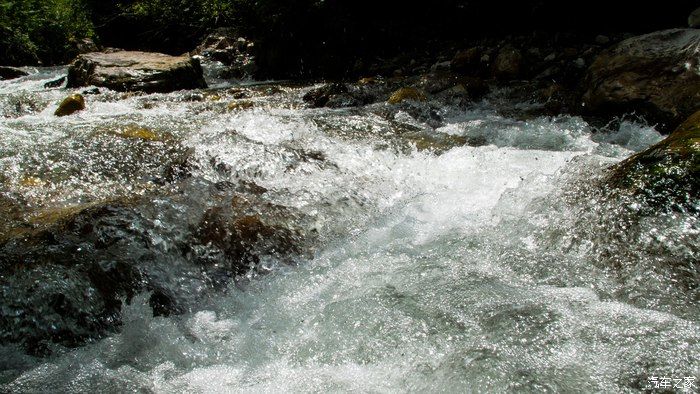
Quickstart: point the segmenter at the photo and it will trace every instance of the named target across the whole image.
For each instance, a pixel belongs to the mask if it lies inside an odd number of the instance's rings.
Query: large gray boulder
[[[583,97],[584,111],[590,114],[617,115],[633,112],[643,116],[649,121],[657,123],[661,130],[670,131],[686,118],[700,108],[700,30],[690,29],[672,29],[630,38],[601,53],[589,68],[584,84],[585,92]]]
[[[201,67],[197,59],[187,56],[172,56],[156,53],[129,51],[119,51],[115,52],[93,52],[78,56],[69,67],[67,88],[95,85],[119,91],[167,92],[184,89],[202,88],[206,87]]]

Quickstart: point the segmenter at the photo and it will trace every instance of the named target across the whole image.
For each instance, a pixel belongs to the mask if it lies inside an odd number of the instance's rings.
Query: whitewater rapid
[[[687,213],[662,212],[634,221],[627,216],[636,201],[606,199],[596,188],[607,167],[662,138],[652,127],[626,122],[610,133],[597,133],[580,117],[516,119],[501,116],[488,99],[469,108],[441,107],[441,124],[434,128],[421,115],[421,107],[386,111],[384,102],[357,109],[307,109],[299,99],[309,87],[281,86],[278,93],[253,95],[254,108],[227,112],[224,99],[190,99],[187,93],[125,97],[111,91],[87,97],[88,109],[74,116],[57,119],[50,113],[66,91],[40,88],[54,73],[0,85],[5,115],[0,124],[4,188],[21,194],[32,204],[43,206],[152,190],[141,174],[159,163],[157,153],[130,153],[130,146],[107,145],[95,131],[113,124],[145,124],[168,133],[191,151],[197,163],[192,177],[214,183],[250,181],[267,189],[266,200],[307,214],[319,240],[310,257],[291,265],[265,259],[266,274],[250,275],[198,299],[188,311],[168,317],[153,317],[146,292],[124,306],[120,331],[77,349],[58,349],[48,358],[33,358],[11,345],[2,346],[5,392],[100,392],[205,393],[320,392],[636,392],[648,386],[650,376],[693,377],[700,376],[700,317],[696,293],[677,290],[667,272],[649,268],[670,259],[696,261],[699,218]],[[32,166],[46,165],[42,180],[51,186],[28,187],[20,181]],[[32,104],[27,110],[16,104],[24,96]],[[179,223],[161,218],[164,228]],[[210,95],[226,96],[223,89]]]

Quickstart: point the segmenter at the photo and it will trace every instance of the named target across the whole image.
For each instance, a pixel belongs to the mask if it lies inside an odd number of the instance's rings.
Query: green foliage
[[[0,55],[2,55],[2,63],[13,64],[35,63],[39,61],[50,64],[69,60],[75,53],[75,44],[79,39],[93,36],[93,27],[82,0],[0,0]]]

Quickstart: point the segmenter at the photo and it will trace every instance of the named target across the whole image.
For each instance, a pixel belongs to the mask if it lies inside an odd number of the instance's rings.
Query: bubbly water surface
[[[698,217],[684,212],[660,212],[635,217],[640,201],[609,197],[597,187],[607,167],[662,138],[653,128],[623,121],[617,132],[595,133],[583,119],[568,116],[522,120],[501,117],[488,100],[468,108],[441,106],[439,126],[429,125],[421,115],[422,104],[394,109],[383,103],[352,109],[306,109],[300,98],[309,87],[266,85],[248,88],[252,109],[227,110],[236,89],[130,96],[108,91],[86,97],[89,108],[75,115],[57,119],[51,114],[66,91],[41,87],[62,70],[43,70],[34,76],[0,84],[0,164],[4,189],[21,195],[32,210],[159,190],[149,177],[161,164],[175,142],[190,150],[197,163],[192,177],[213,182],[252,182],[266,189],[269,202],[294,208],[310,216],[320,237],[313,256],[292,267],[267,260],[269,274],[252,276],[206,298],[182,315],[153,318],[144,293],[123,309],[121,332],[75,350],[58,350],[49,359],[34,359],[8,346],[3,348],[5,370],[13,370],[2,389],[13,392],[410,392],[635,392],[649,385],[649,377],[697,377],[700,373],[700,318],[697,289],[681,288],[666,265],[674,261],[691,266],[698,260]],[[147,126],[168,140],[154,147],[115,137],[111,130],[127,125]],[[178,227],[164,219],[162,226]]]

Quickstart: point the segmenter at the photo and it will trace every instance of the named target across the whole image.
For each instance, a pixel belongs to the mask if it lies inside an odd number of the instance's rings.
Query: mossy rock
[[[72,94],[61,102],[58,107],[54,113],[54,115],[59,117],[66,116],[70,115],[81,110],[85,109],[85,102],[83,96],[80,94]]]
[[[406,100],[421,101],[425,101],[426,97],[424,93],[416,88],[409,87],[405,87],[399,89],[393,93],[390,97],[387,102],[390,104],[397,104]]]
[[[628,158],[614,167],[608,177],[608,185],[632,194],[641,194],[647,196],[647,200],[655,205],[673,203],[689,208],[694,206],[693,202],[700,196],[700,110],[690,117],[665,139],[645,150]]]
[[[168,139],[168,135],[164,134],[158,134],[153,130],[146,127],[139,126],[133,125],[129,125],[114,133],[120,137],[130,139],[137,139],[145,141],[155,142],[162,141]]]

